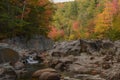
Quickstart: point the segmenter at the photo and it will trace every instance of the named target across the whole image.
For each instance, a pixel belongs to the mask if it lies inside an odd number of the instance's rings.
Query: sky
[[[53,0],[55,3],[62,2],[74,1],[75,0],[73,0]]]

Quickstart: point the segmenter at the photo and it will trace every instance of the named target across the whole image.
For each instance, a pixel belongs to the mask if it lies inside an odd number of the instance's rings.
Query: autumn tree
[[[55,4],[56,8],[55,15],[53,16],[53,20],[54,20],[52,24],[53,25],[59,30],[63,29],[64,30],[65,40],[68,39],[68,40],[70,39],[87,38],[91,39],[92,38],[110,38],[112,34],[117,35],[119,32],[119,22],[120,4],[120,0],[76,0],[72,2],[61,3],[59,4]],[[63,38],[62,36],[61,38]]]
[[[118,20],[116,20],[117,18],[114,18],[117,16],[118,17],[118,0],[111,0],[113,1],[108,1],[105,3],[105,7],[103,12],[99,14],[98,15],[96,19],[96,23],[95,32],[96,33],[98,34],[99,38],[103,38],[107,37],[105,38],[109,37],[108,38],[112,37],[113,34],[113,36],[118,34],[115,33],[119,33],[118,29],[119,31],[119,28],[115,28],[117,29],[114,28],[118,26],[116,25]]]
[[[48,37],[51,38],[51,39],[57,41],[55,40],[60,40],[60,37],[64,37],[64,30],[60,29],[62,30],[60,30],[53,26],[50,27],[50,32],[48,33]]]

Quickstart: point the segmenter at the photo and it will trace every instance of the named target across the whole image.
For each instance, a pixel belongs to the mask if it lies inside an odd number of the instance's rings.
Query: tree
[[[53,12],[53,8],[52,6],[53,4],[48,1],[50,0],[1,0],[0,5],[0,11],[1,9],[0,16],[0,37],[1,39],[4,38],[19,36],[23,36],[30,37],[34,35],[47,35],[49,28],[50,27],[48,27],[51,21]]]
[[[59,40],[61,38],[59,37],[64,37],[64,30],[60,29],[62,30],[58,30],[56,27],[52,26],[50,32],[48,33],[48,37],[54,40]]]
[[[95,33],[98,33],[99,36],[102,36],[102,38],[107,37],[111,38],[110,37],[108,34],[110,33],[109,32],[111,33],[110,34],[115,33],[117,32],[116,31],[119,31],[117,30],[115,30],[116,25],[114,23],[116,22],[115,18],[116,20],[115,16],[117,16],[118,12],[118,1],[116,0],[111,0],[113,1],[108,1],[105,3],[105,7],[103,12],[99,14],[98,15],[96,19],[96,22]],[[110,31],[115,31],[114,33]],[[116,29],[118,29],[117,27]]]
[[[59,29],[63,29],[65,33],[66,37],[69,37],[72,31],[71,29],[72,25],[73,22],[75,22],[73,21],[77,19],[78,11],[78,6],[76,5],[78,5],[76,1],[68,3],[63,3],[63,5],[62,6],[58,6],[62,4],[57,4],[56,6],[57,8],[55,14],[53,18],[54,20],[53,25],[57,27]]]

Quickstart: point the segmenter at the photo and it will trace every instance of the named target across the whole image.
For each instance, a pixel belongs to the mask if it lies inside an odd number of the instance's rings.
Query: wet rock
[[[56,72],[56,70],[51,68],[47,68],[47,69],[38,70],[35,72],[34,72],[32,76],[34,77],[38,77],[39,76],[44,72]]]
[[[54,69],[49,68],[45,69],[39,70],[33,73],[32,77],[35,78],[39,78],[39,80],[60,80],[60,74]]]
[[[0,80],[16,80],[17,79],[17,75],[15,71],[11,69],[1,68],[0,69]]]
[[[51,72],[44,72],[39,76],[39,80],[60,80],[60,75],[59,74],[54,72],[55,73]]]
[[[25,65],[21,62],[17,61],[19,62],[17,62],[12,66],[17,70],[19,70],[25,68]]]

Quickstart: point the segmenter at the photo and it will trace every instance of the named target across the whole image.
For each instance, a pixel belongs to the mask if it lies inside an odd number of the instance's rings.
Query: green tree
[[[32,37],[30,36],[38,34],[43,35],[47,35],[49,28],[50,27],[48,27],[52,18],[53,9],[52,5],[54,5],[48,1],[50,0],[1,0],[0,5],[0,37],[1,39],[11,37],[19,36]]]

